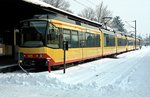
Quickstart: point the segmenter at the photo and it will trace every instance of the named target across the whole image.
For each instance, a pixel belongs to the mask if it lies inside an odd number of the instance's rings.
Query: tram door
[[[85,42],[86,44],[85,39],[85,33],[81,32],[79,32],[79,42],[81,50],[82,58],[84,58],[84,53],[83,49],[85,46]]]

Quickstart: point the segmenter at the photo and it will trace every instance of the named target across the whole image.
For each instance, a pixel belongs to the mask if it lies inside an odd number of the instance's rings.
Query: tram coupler
[[[24,72],[28,75],[30,74],[21,66],[23,64],[24,58],[24,54],[20,52],[18,54],[18,65],[22,70]]]

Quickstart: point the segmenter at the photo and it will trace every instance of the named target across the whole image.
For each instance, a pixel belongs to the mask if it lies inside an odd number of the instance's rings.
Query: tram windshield
[[[43,21],[39,20],[37,21],[33,20],[35,21],[26,21],[22,23],[21,31],[22,33],[22,45],[20,46],[31,47],[40,47],[45,45],[45,37],[47,29],[47,23],[48,25],[47,21]]]

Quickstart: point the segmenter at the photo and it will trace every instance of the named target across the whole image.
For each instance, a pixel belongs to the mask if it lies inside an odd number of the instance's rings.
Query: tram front
[[[19,48],[19,52],[22,53],[23,57],[24,57],[23,64],[25,66],[39,66],[45,64],[46,64],[46,63],[48,56],[47,58],[46,42],[46,38],[48,37],[46,37],[48,26],[48,21],[46,20],[27,20],[22,22],[21,23],[20,31],[21,33],[21,44]]]

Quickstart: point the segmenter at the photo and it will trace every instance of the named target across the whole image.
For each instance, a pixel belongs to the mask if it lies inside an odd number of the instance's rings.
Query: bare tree
[[[96,8],[96,21],[102,23],[104,23],[104,21],[103,17],[111,17],[112,15],[111,11],[107,9],[109,8],[108,7],[103,5],[103,2],[101,2]]]
[[[91,20],[95,20],[95,12],[92,8],[88,7],[89,8],[85,8],[81,13],[82,14],[77,14],[80,16]]]
[[[97,22],[101,22],[102,16],[103,3],[102,1],[101,3],[98,7],[97,5],[96,12],[96,20]]]
[[[57,8],[59,8],[66,11],[71,12],[73,12],[69,10],[70,5],[69,2],[68,2],[64,0],[42,0],[42,1],[47,3]]]
[[[100,23],[104,23],[103,17],[111,17],[112,15],[111,11],[107,9],[109,8],[106,6],[105,7],[102,1],[98,6],[97,5],[95,10],[89,7],[90,8],[85,8],[79,15],[85,18],[96,21]]]

